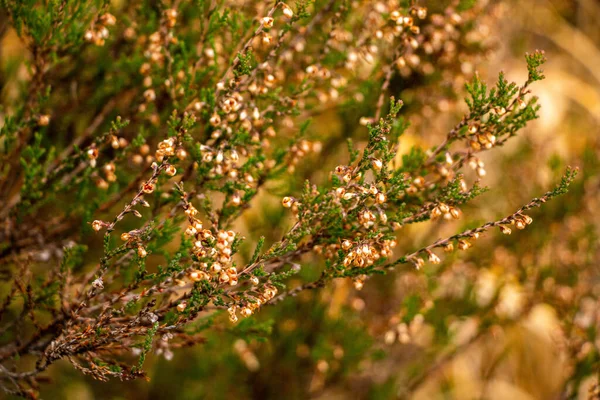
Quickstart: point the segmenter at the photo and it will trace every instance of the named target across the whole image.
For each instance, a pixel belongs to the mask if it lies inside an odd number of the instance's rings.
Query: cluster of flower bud
[[[416,8],[412,8],[410,14],[403,15],[399,10],[388,10],[388,19],[381,18],[379,7],[374,8],[375,13],[372,13],[367,16],[368,23],[372,28],[372,40],[356,48],[347,50],[348,56],[345,65],[348,70],[355,70],[361,55],[369,65],[375,65],[376,58],[381,51],[377,41],[382,41],[389,44],[393,44],[399,37],[408,44],[409,52],[404,56],[400,57],[395,61],[398,68],[405,68],[408,63],[415,66],[419,64],[419,57],[412,52],[420,47],[420,41],[418,37],[422,29],[417,25],[415,17],[418,19],[424,19],[427,14],[427,9],[420,7]],[[386,7],[382,3],[381,7]]]
[[[121,148],[125,148],[129,143],[126,138],[115,136],[117,135],[110,135],[109,139],[110,141],[110,145],[113,149],[117,150]]]
[[[149,75],[151,68],[151,64],[162,65],[165,57],[164,53],[163,44],[165,41],[164,32],[158,31],[151,34],[148,38],[148,44],[144,53],[145,57],[150,60],[150,63],[146,63],[141,66],[140,72],[144,75]]]
[[[235,240],[236,234],[232,231],[218,231],[215,238],[209,229],[204,229],[201,221],[195,218],[197,211],[190,203],[185,211],[191,224],[185,229],[185,234],[193,238],[194,242],[193,252],[201,260],[200,269],[194,269],[190,271],[188,275],[190,279],[195,282],[202,280],[213,280],[221,284],[226,284],[233,286],[238,285],[238,273],[235,267],[231,265],[232,259],[232,246]]]
[[[489,132],[483,132],[479,131],[479,127],[476,125],[471,125],[468,129],[469,134],[471,134],[471,138],[469,141],[469,145],[473,150],[478,151],[482,149],[491,149],[496,143],[496,136]]]
[[[425,179],[421,176],[416,176],[412,181],[408,188],[406,188],[405,193],[409,195],[413,195],[422,190],[426,188],[426,183]],[[411,180],[410,174],[407,173],[405,177],[407,181]]]
[[[105,40],[109,37],[109,33],[108,26],[112,26],[116,24],[116,17],[109,13],[101,15],[96,24],[86,31],[84,35],[84,39],[88,42],[93,43],[98,46],[102,46],[105,44]]]
[[[334,172],[343,182],[347,184],[355,180],[359,180],[362,176],[360,172],[355,174],[352,167],[343,165],[340,165],[335,168]],[[338,197],[343,197],[346,199],[348,199],[356,196],[350,196],[349,198],[345,198],[343,194],[339,196],[340,193],[336,192],[338,195]],[[345,189],[344,192],[345,195]]]
[[[335,189],[335,196],[340,199],[346,200],[350,200],[360,195],[371,197],[379,210],[375,213],[369,209],[365,209],[359,212],[358,217],[358,222],[366,228],[370,228],[374,226],[378,218],[380,222],[384,224],[387,223],[387,214],[379,207],[385,205],[388,199],[386,194],[378,189],[374,184],[366,184],[364,185],[350,185],[347,187],[339,187]],[[339,172],[343,173],[342,179],[348,183],[352,180],[352,176],[350,172],[345,172],[343,167],[338,166],[335,173]]]
[[[343,265],[346,267],[354,266],[355,267],[363,267],[373,265],[375,261],[381,258],[386,258],[392,256],[392,250],[397,244],[396,240],[384,240],[380,242],[375,242],[363,241],[355,242],[347,239],[342,241],[341,246],[343,251],[347,252],[343,260]]]
[[[139,71],[144,77],[143,82],[143,86],[147,88],[143,93],[145,102],[139,105],[138,110],[141,114],[148,109],[148,105],[156,100],[156,92],[154,88],[154,82],[151,75],[152,67],[152,63],[156,62],[159,66],[162,65],[164,56],[162,52],[162,46],[160,45],[160,36],[156,33],[150,36],[151,42],[153,39],[159,41],[149,46],[152,51],[145,54],[151,58],[151,60],[142,64]],[[185,90],[182,84],[186,77],[186,73],[183,69],[178,71],[175,75],[176,83],[173,78],[167,79],[162,83],[166,89],[174,90],[170,92],[172,96],[184,96]],[[152,112],[149,116],[150,123],[157,125],[161,122],[158,114]],[[171,38],[170,41],[173,42],[177,40],[170,33],[166,35]]]
[[[471,156],[468,160],[468,164],[471,169],[475,170],[478,176],[482,177],[486,175],[485,165],[483,161],[478,158],[474,156]]]
[[[362,211],[358,214],[358,222],[366,228],[369,228],[375,225],[375,222],[377,219],[376,215],[371,211],[367,209]]]
[[[155,153],[155,157],[158,162],[162,162],[165,157],[170,157],[176,154],[176,142],[174,136],[159,142],[158,147]]]
[[[331,77],[331,73],[329,69],[323,66],[317,65],[308,65],[310,66],[306,67],[305,71],[307,75],[313,78],[325,79],[329,79]]]
[[[175,26],[177,19],[178,14],[177,10],[170,8],[172,9],[167,9],[164,11],[167,27],[172,28]]]
[[[208,176],[212,178],[219,176],[225,176],[233,180],[240,178],[239,164],[240,156],[236,149],[226,150],[214,150],[204,145],[201,146],[202,154],[202,160],[204,163],[211,164],[211,167]],[[254,176],[248,172],[241,177],[250,188],[255,182]],[[257,168],[261,168],[264,167],[262,163],[258,163]]]
[[[150,153],[150,147],[148,144],[144,144],[139,147],[138,152],[132,155],[131,161],[136,165],[149,164],[153,163],[155,160],[161,162],[167,154],[173,154],[173,151],[175,144],[174,138],[170,138],[158,145],[158,148],[153,157]],[[180,160],[185,160],[187,157],[187,152],[183,147],[179,147],[174,150],[174,155]],[[165,172],[169,175],[172,176],[176,174],[175,167],[166,166]]]
[[[231,135],[234,131],[234,125],[236,124],[242,129],[250,133],[252,142],[259,144],[267,148],[269,144],[266,137],[273,136],[275,132],[272,127],[268,128],[263,135],[263,142],[261,142],[261,136],[260,131],[264,129],[266,120],[258,108],[247,102],[239,91],[233,91],[219,102],[220,113],[217,108],[213,112],[208,121],[211,126],[215,128],[211,133],[211,138],[216,139],[221,138],[224,134]],[[196,112],[201,111],[206,105],[201,102],[195,102],[193,106]],[[255,87],[256,83],[254,81],[247,86],[247,91],[251,93],[255,93]]]
[[[517,229],[521,230],[525,229],[527,225],[532,224],[533,220],[529,215],[520,214],[510,220],[510,224],[515,226]],[[510,227],[506,225],[499,225],[499,229],[500,229],[502,233],[508,235],[512,233],[512,231]]]
[[[110,182],[115,182],[117,177],[115,173],[116,167],[113,162],[109,162],[102,167],[102,171],[104,174],[104,178],[100,177],[95,171],[92,175],[94,178],[97,187],[104,190],[108,189]],[[111,147],[116,150],[116,149],[125,148],[129,143],[126,139],[115,135],[110,135],[109,139]],[[90,165],[93,169],[96,167],[99,154],[99,149],[94,146],[87,149],[87,155],[90,160]]]
[[[137,255],[141,258],[145,258],[147,255],[147,251],[144,247],[142,241],[141,243],[140,231],[136,230],[132,230],[134,231],[125,232],[121,234],[121,240],[130,244],[137,246],[137,251],[136,249]],[[141,216],[138,211],[134,211],[134,214]]]
[[[151,88],[153,85],[152,77],[150,76],[153,64],[161,67],[164,63],[166,55],[164,46],[170,43],[175,44],[178,42],[172,31],[168,31],[160,29],[143,39],[148,42],[144,51],[144,55],[148,61],[142,64],[139,71],[144,77],[143,85],[148,88],[143,94],[146,103],[150,103],[156,100],[156,94],[155,90]],[[168,28],[172,28],[176,24],[177,12],[175,9],[166,9],[164,22]],[[182,80],[185,76],[184,71],[179,71],[177,77]],[[146,104],[140,104],[140,113],[146,110]],[[170,80],[164,82],[165,86],[170,87],[172,83]]]
[[[480,232],[473,232],[467,237],[456,240],[456,244],[459,250],[466,250],[470,248],[473,244],[468,239],[477,240],[480,236]],[[422,251],[427,254],[427,259],[430,263],[435,264],[439,264],[442,260],[434,253],[428,248]],[[446,240],[445,243],[437,245],[436,247],[441,247],[443,251],[448,253],[454,251],[454,242],[451,240]],[[410,261],[414,264],[417,269],[419,269],[424,266],[425,262],[424,259],[419,256],[410,257]]]
[[[243,100],[244,102],[243,96],[238,92],[233,92],[230,96],[225,98],[221,103],[221,110],[226,114],[234,114],[238,112],[244,105]],[[212,116],[216,119],[214,121],[211,117],[210,121],[211,125],[216,126],[220,123],[220,117],[216,114]],[[245,118],[241,118],[242,120],[247,119]],[[243,115],[246,117],[248,115]]]
[[[258,310],[261,306],[265,304],[276,296],[278,291],[276,287],[267,283],[263,288],[262,292],[256,296],[252,296],[252,301],[245,302],[243,306],[239,307],[235,305],[230,306],[228,310],[230,321],[234,323],[238,320],[237,314],[238,310],[241,316],[245,317],[249,317]]]
[[[115,182],[117,178],[115,172],[116,168],[114,163],[112,162],[108,162],[110,163],[105,164],[102,169],[105,175],[106,181],[111,182]]]
[[[472,72],[472,67],[469,67],[467,62],[461,60],[460,46],[463,42],[460,30],[456,27],[464,22],[461,16],[450,10],[443,14],[433,14],[428,22],[420,27],[415,24],[415,19],[425,19],[427,15],[427,10],[421,7],[413,7],[410,12],[411,16],[402,16],[393,12],[390,15],[390,19],[397,17],[396,24],[400,21],[400,25],[394,26],[395,31],[402,30],[413,35],[409,40],[409,46],[406,52],[395,61],[396,67],[402,76],[407,77],[416,72],[426,75],[433,73],[437,66],[455,63],[462,63],[466,66],[460,71]]]
[[[420,33],[420,28],[416,24],[416,22],[412,15],[403,15],[399,10],[395,10],[389,13],[389,20],[393,22],[391,25],[395,26],[394,32],[401,33],[403,29],[407,29],[416,34]],[[413,8],[410,13],[418,17],[418,19],[425,19],[427,12],[426,8],[421,7],[417,10]]]
[[[94,168],[97,164],[97,159],[99,155],[99,151],[97,147],[93,146],[86,151],[87,155],[90,160],[90,166]]]
[[[436,219],[442,216],[446,219],[459,219],[461,215],[461,211],[457,208],[446,204],[441,202],[435,206],[431,211],[430,215],[432,219]]]
[[[406,344],[411,343],[424,326],[425,322],[424,316],[421,314],[416,314],[409,324],[405,322],[397,323],[397,317],[392,318],[395,325],[395,329],[391,329],[386,332],[384,336],[384,341],[386,345],[391,345],[397,341],[402,344]]]
[[[289,173],[293,173],[295,171],[295,167],[300,161],[300,159],[310,152],[319,153],[322,149],[322,144],[318,141],[312,142],[303,139],[296,144],[290,147],[287,164]]]

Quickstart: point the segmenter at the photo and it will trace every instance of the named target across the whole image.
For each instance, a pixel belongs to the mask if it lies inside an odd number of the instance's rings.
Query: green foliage
[[[548,193],[548,198],[553,198],[557,196],[563,195],[567,193],[571,184],[576,177],[579,171],[578,169],[569,167],[563,175],[559,183],[553,190]]]
[[[148,331],[146,335],[145,339],[141,347],[141,353],[138,361],[137,368],[138,370],[142,370],[143,365],[145,361],[147,353],[151,350],[153,341],[156,334],[158,330],[159,325],[157,321]]]
[[[261,342],[266,341],[272,332],[275,321],[272,318],[264,321],[259,321],[255,319],[244,319],[230,329],[231,333],[236,337],[242,337],[246,340],[255,340]]]
[[[465,11],[470,9],[474,7],[476,3],[476,0],[460,0],[458,5],[457,8],[458,11]]]
[[[19,206],[21,213],[30,208],[33,202],[42,198],[45,194],[42,189],[47,166],[47,164],[42,160],[47,151],[42,145],[43,134],[37,132],[34,136],[34,143],[24,150],[20,161],[24,171],[26,171],[24,179],[24,184],[21,190],[22,201]],[[52,158],[53,149],[46,158],[47,160]]]
[[[541,80],[545,78],[543,71],[539,68],[546,62],[546,58],[543,51],[536,51],[531,54],[526,54],[526,59],[529,76],[528,74],[528,81],[533,82]]]
[[[488,191],[488,188],[479,186],[479,182],[475,182],[472,188],[468,191],[464,192],[461,187],[461,183],[464,177],[459,175],[457,178],[448,183],[448,185],[441,190],[439,199],[442,202],[455,205],[459,205],[464,204],[472,200],[476,197]]]
[[[249,262],[250,264],[254,264],[259,258],[260,254],[260,252],[263,246],[265,241],[265,237],[263,236],[262,235],[259,239],[253,254]]]
[[[410,171],[420,171],[424,164],[426,160],[426,154],[421,148],[417,147],[412,147],[409,153],[402,156],[402,170],[407,172]]]
[[[253,51],[248,51],[244,54],[240,53],[238,55],[238,61],[234,69],[234,75],[239,78],[241,76],[245,75],[249,75],[256,67],[256,60],[252,52]]]

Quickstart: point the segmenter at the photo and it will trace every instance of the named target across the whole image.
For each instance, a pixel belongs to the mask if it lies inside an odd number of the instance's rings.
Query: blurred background
[[[255,314],[260,324],[213,325],[211,319],[200,320],[194,328],[206,335],[206,344],[190,349],[174,350],[173,358],[154,354],[146,363],[150,381],[95,383],[64,363],[50,369],[51,384],[42,388],[42,399],[242,399],[246,398],[325,399],[594,399],[599,374],[598,299],[600,295],[598,239],[600,191],[600,3],[596,0],[530,0],[490,2],[477,30],[490,46],[485,58],[464,60],[458,67],[464,77],[462,82],[477,72],[484,81],[495,82],[499,70],[518,83],[526,80],[524,53],[543,48],[547,54],[546,79],[531,88],[542,104],[541,116],[513,141],[484,155],[487,173],[482,183],[492,189],[463,209],[469,221],[489,221],[508,214],[555,185],[568,164],[581,169],[570,193],[531,213],[534,223],[529,229],[506,236],[494,231],[478,241],[469,252],[454,253],[437,266],[429,265],[422,272],[405,265],[395,273],[368,280],[359,292],[348,279],[326,288],[305,293]],[[392,83],[392,91],[407,104],[401,115],[412,124],[399,145],[402,153],[414,145],[432,146],[458,121],[466,108],[458,98],[438,89],[439,81],[432,81],[430,98],[416,96],[400,77]],[[277,196],[266,194],[257,200],[255,213],[245,213],[239,229],[255,236],[279,237],[286,226],[274,229],[271,222],[281,219]],[[431,222],[408,227],[399,232],[400,248],[410,250],[465,227],[459,223]],[[335,151],[349,134],[358,143],[366,138],[366,128],[360,127],[349,133],[343,113],[325,115],[328,136],[336,139],[322,156],[346,153]],[[8,33],[0,44],[0,60],[18,56],[21,49],[15,36]],[[309,167],[299,168],[298,175],[311,178],[319,173]],[[322,165],[335,166],[339,158],[322,159]],[[319,274],[307,268],[302,274]]]

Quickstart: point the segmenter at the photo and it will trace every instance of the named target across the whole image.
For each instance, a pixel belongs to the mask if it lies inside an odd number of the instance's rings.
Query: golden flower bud
[[[240,312],[242,316],[246,317],[250,317],[248,316],[252,315],[252,311],[251,308],[247,307],[243,307]]]
[[[222,283],[226,283],[230,281],[230,277],[227,273],[223,272],[219,275],[219,282]]]
[[[218,114],[214,113],[209,120],[209,122],[212,126],[216,126],[220,124],[221,120],[220,116]]]
[[[283,3],[281,3],[282,11],[284,15],[288,18],[292,18],[294,14],[292,9],[287,5]]]
[[[387,199],[385,194],[380,192],[376,195],[376,199],[375,199],[378,204],[382,204],[386,202],[386,198]]]
[[[274,19],[271,17],[266,16],[261,19],[261,22],[265,28],[269,29],[270,28],[273,26]]]
[[[462,239],[458,241],[458,246],[460,250],[465,250],[471,247],[471,243],[465,240],[462,240]]]
[[[103,24],[111,26],[116,24],[116,17],[113,15],[109,13],[105,13],[107,14],[103,14],[100,18],[100,20]]]
[[[438,256],[431,252],[430,252],[428,257],[430,262],[434,264],[439,264],[441,260],[440,259]]]
[[[454,207],[451,207],[450,209],[450,213],[453,218],[455,219],[459,219],[461,214],[460,210]]]
[[[165,173],[170,176],[172,176],[176,175],[177,171],[175,167],[172,165],[168,165],[165,170]]]
[[[190,272],[189,277],[193,282],[197,282],[203,280],[207,280],[210,278],[209,277],[205,272],[197,270],[194,270]]]
[[[422,258],[418,257],[414,259],[413,258],[413,263],[414,263],[416,268],[419,269],[424,265],[424,262]]]
[[[156,95],[153,89],[147,89],[143,94],[146,101],[151,102],[155,100],[156,99]]]
[[[46,114],[44,115],[40,115],[38,119],[38,125],[41,126],[45,126],[49,125],[50,121],[50,116]]]
[[[378,159],[373,159],[371,163],[372,167],[377,171],[379,171],[382,169],[383,165],[382,161]]]
[[[151,182],[146,182],[142,187],[142,191],[147,194],[149,194],[153,192],[155,187],[153,183]]]
[[[364,284],[363,280],[357,279],[353,281],[353,282],[355,289],[361,291],[364,285]]]
[[[295,201],[293,198],[287,196],[282,199],[282,203],[283,207],[287,208],[291,208],[291,207]]]

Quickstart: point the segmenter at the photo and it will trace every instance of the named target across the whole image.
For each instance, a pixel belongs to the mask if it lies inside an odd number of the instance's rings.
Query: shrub
[[[509,234],[532,224],[531,210],[566,192],[577,171],[569,168],[556,186],[499,220],[476,224],[460,208],[487,190],[481,183],[487,172],[479,154],[503,145],[538,115],[539,106],[529,87],[542,79],[543,52],[526,54],[527,79],[520,84],[509,82],[502,73],[491,87],[468,70],[492,45],[476,31],[482,8],[461,1],[458,6],[426,8],[409,2],[359,3],[342,1],[249,3],[234,8],[231,2],[155,2],[141,0],[111,4],[107,1],[64,0],[49,2],[2,0],[4,15],[26,50],[27,60],[7,66],[2,101],[0,192],[0,263],[4,275],[0,380],[5,392],[35,398],[46,369],[65,358],[78,370],[99,380],[143,378],[145,357],[152,352],[172,358],[172,348],[203,344],[202,330],[238,323],[240,338],[267,329],[251,316],[267,306],[341,279],[351,280],[359,291],[372,275],[387,274],[403,264],[418,270],[428,263],[439,264],[446,253],[470,249],[482,234]],[[432,132],[428,149],[416,146],[401,155],[397,149],[409,124],[398,93],[412,91],[409,108],[416,110],[442,96],[454,96],[466,76],[466,112],[443,138]],[[433,220],[465,219],[464,230],[416,249],[397,245],[405,226]],[[240,233],[238,220],[266,203],[270,209],[267,223],[280,237]],[[330,134],[327,119],[333,113],[343,115],[347,154],[338,154],[340,138]],[[277,195],[282,204],[269,203]]]

